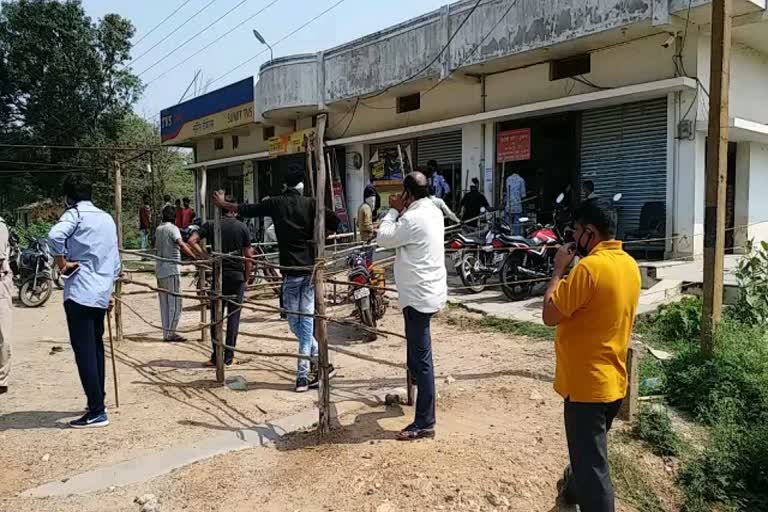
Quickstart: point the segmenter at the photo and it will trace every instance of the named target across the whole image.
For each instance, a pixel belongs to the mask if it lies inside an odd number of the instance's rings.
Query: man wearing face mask
[[[590,201],[582,204],[575,212],[575,242],[561,247],[555,258],[555,270],[545,294],[543,320],[547,326],[557,326],[555,338],[556,360],[555,389],[564,399],[565,428],[571,464],[566,470],[560,499],[571,505],[579,505],[582,512],[614,512],[614,494],[609,472],[607,449],[607,434],[627,392],[626,359],[641,288],[640,272],[636,261],[623,250],[621,242],[614,239],[616,226],[610,213],[595,202]],[[577,254],[582,258],[565,279],[567,269]]]
[[[377,242],[380,247],[397,251],[394,266],[395,279],[399,292],[399,300],[404,316],[407,345],[407,365],[412,378],[416,380],[417,394],[415,421],[400,432],[398,439],[404,441],[435,437],[435,388],[430,326],[432,316],[444,307],[447,299],[446,271],[444,261],[444,230],[443,215],[430,198],[427,179],[421,172],[412,172],[403,179],[403,195],[389,197],[390,209],[379,226]]]
[[[374,237],[374,220],[373,213],[375,209],[376,198],[374,190],[366,189],[364,192],[364,201],[358,209],[357,222],[361,241],[368,242]]]
[[[269,198],[255,204],[235,204],[226,201],[223,192],[215,192],[212,199],[218,207],[237,212],[242,218],[271,217],[275,227],[281,268],[284,277],[282,292],[283,308],[289,312],[315,314],[315,291],[312,279],[312,268],[315,262],[314,232],[315,220],[315,199],[303,195],[304,169],[299,167],[293,167],[287,174],[285,179],[286,189],[282,195]],[[303,316],[287,313],[289,325],[299,342],[299,354],[318,356],[318,346],[313,334],[314,320],[312,316]],[[304,392],[319,385],[317,372],[310,372],[310,364],[306,359],[298,360],[296,392]],[[326,209],[326,229],[335,232],[340,221],[332,211]],[[331,365],[330,372],[332,378],[335,374],[335,370]]]

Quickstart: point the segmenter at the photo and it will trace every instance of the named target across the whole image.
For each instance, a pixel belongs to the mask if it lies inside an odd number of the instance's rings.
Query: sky
[[[268,50],[256,40],[251,30],[257,29],[274,48],[275,57],[301,53],[312,53],[330,48],[438,8],[451,0],[130,0],[83,0],[84,9],[95,21],[106,14],[115,13],[130,19],[136,28],[131,66],[147,86],[143,96],[135,107],[137,113],[158,121],[160,109],[177,104],[199,69],[202,81],[220,79],[209,86],[213,90],[258,73],[259,66],[270,58]],[[278,44],[276,42],[339,1],[339,5],[291,37]],[[222,39],[177,67],[183,61],[222,35]],[[147,33],[181,5],[179,11],[145,37]],[[255,57],[251,62],[222,77],[228,71]],[[205,28],[230,10],[234,10],[209,28]],[[183,23],[204,7],[203,11],[177,30]],[[245,21],[262,10],[253,20]],[[189,41],[171,54],[179,46]]]

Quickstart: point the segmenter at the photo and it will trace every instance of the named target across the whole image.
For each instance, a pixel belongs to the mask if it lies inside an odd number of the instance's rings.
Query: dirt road
[[[80,414],[85,403],[68,343],[59,295],[41,310],[17,309],[12,390],[0,403],[0,510],[51,511],[139,511],[132,498],[150,492],[160,497],[163,511],[298,511],[505,510],[546,512],[554,507],[555,485],[567,458],[562,426],[562,402],[551,389],[554,357],[551,342],[469,330],[449,320],[454,310],[435,320],[433,332],[439,395],[437,440],[403,445],[394,440],[395,433],[411,421],[411,408],[369,406],[374,391],[401,386],[405,372],[397,367],[404,359],[404,342],[390,337],[363,344],[364,333],[352,329],[332,327],[331,342],[337,348],[365,356],[366,360],[336,353],[333,360],[340,372],[334,383],[334,400],[359,400],[362,408],[341,419],[340,429],[319,445],[314,434],[295,435],[273,446],[219,456],[145,483],[80,497],[37,499],[19,498],[18,493],[46,482],[198,440],[225,430],[237,430],[314,407],[315,393],[293,393],[294,361],[244,358],[227,375],[242,375],[248,382],[248,391],[235,391],[215,385],[213,370],[201,368],[209,349],[198,342],[165,343],[135,315],[126,311],[128,339],[118,349],[121,410],[110,409],[110,427],[83,432],[66,428],[65,421]],[[288,335],[287,325],[271,315],[247,313],[242,330],[255,334]],[[269,351],[295,351],[295,343],[241,336],[241,347]],[[159,315],[154,296],[136,295],[130,301],[145,321],[158,322]],[[393,307],[384,322],[383,328],[402,333],[402,319]],[[199,314],[192,310],[184,313],[183,325],[194,326]],[[350,305],[330,309],[337,318],[349,313]],[[112,381],[109,377],[108,402],[112,401]]]

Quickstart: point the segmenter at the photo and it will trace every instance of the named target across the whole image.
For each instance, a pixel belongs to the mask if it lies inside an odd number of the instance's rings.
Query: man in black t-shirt
[[[478,227],[478,221],[477,217],[481,214],[482,207],[489,211],[490,207],[486,197],[481,193],[479,191],[479,182],[478,178],[472,178],[472,184],[470,187],[470,191],[462,198],[461,205],[461,219],[468,225],[474,227]]]
[[[286,190],[282,195],[268,198],[256,204],[235,204],[224,197],[222,192],[213,193],[213,201],[219,207],[237,211],[242,218],[265,217],[272,217],[278,244],[281,271],[284,276],[282,292],[283,306],[287,313],[290,328],[299,341],[299,354],[311,356],[318,356],[318,345],[314,337],[313,316],[315,309],[315,290],[312,278],[315,255],[314,233],[315,219],[315,199],[303,195],[304,170],[300,168],[293,168],[286,175]],[[317,387],[319,383],[316,373],[312,371],[307,360],[298,360],[296,392],[305,392],[311,387]],[[330,211],[326,209],[326,229],[335,233],[340,220]],[[330,376],[334,375],[335,371],[331,365]]]
[[[242,304],[245,288],[252,271],[252,261],[235,258],[224,258],[222,265],[222,295],[231,297],[231,301],[226,301],[226,345],[232,347],[236,346],[241,310],[236,304]],[[222,209],[221,229],[222,247],[213,249],[217,252],[252,258],[254,254],[251,245],[250,234],[246,225],[235,218],[235,212],[230,209]],[[204,258],[206,254],[200,243],[201,238],[213,244],[214,238],[214,225],[210,222],[206,222],[199,231],[192,234],[188,243],[197,254]],[[211,325],[211,336],[214,341],[211,357],[207,364],[214,367],[216,363],[215,342],[217,338],[217,326]],[[230,366],[234,360],[233,350],[225,349],[225,365]],[[213,310],[213,300],[210,308]]]

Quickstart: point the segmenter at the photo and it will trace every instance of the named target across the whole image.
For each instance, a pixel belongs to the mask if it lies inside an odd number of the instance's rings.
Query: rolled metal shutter
[[[581,179],[594,181],[596,193],[606,200],[618,192],[623,195],[619,205],[619,237],[638,229],[642,207],[649,202],[666,202],[667,176],[667,98],[653,100],[585,111],[582,118],[581,169]]]
[[[419,168],[425,168],[429,160],[436,160],[441,168],[453,164],[458,165],[458,169],[461,169],[462,153],[462,131],[457,131],[444,133],[417,138],[417,164]]]

